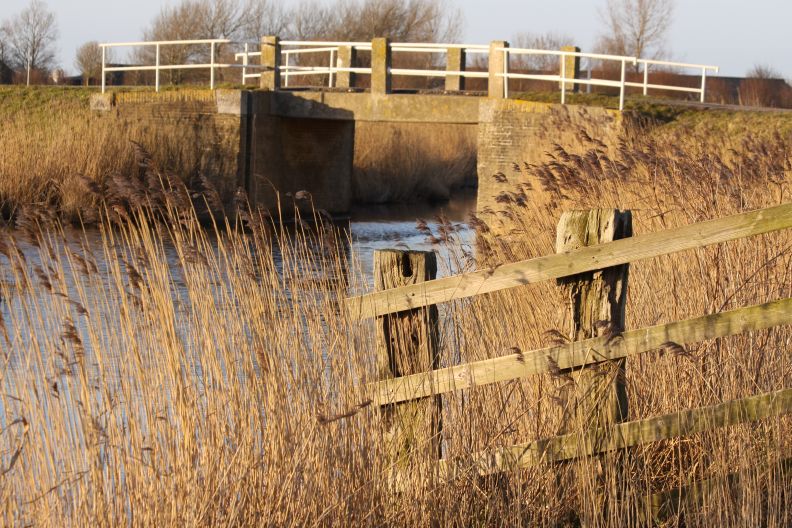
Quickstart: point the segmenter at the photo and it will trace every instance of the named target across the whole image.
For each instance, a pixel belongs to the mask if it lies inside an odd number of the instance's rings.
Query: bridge
[[[708,73],[719,71],[716,66],[643,59],[637,57],[584,53],[574,46],[552,51],[510,47],[507,41],[494,41],[486,45],[429,43],[397,43],[381,37],[365,42],[291,41],[265,35],[258,44],[234,43],[223,39],[102,43],[102,94],[108,90],[107,76],[134,72],[160,92],[164,75],[209,73],[209,88],[216,89],[219,81],[240,83],[243,89],[216,91],[215,112],[238,117],[237,183],[246,188],[254,202],[265,207],[275,207],[280,193],[308,189],[313,195],[317,206],[333,212],[346,212],[351,204],[351,177],[356,122],[455,124],[478,128],[478,175],[492,175],[514,161],[528,161],[524,152],[549,150],[537,144],[536,129],[554,105],[519,102],[510,97],[535,83],[553,86],[560,92],[560,104],[566,104],[570,93],[604,88],[618,94],[618,110],[623,110],[627,91],[643,94],[677,92],[705,101]],[[106,51],[112,48],[142,48],[152,64],[123,65],[107,64]],[[670,68],[695,72],[683,82],[672,83],[658,72]],[[612,123],[619,123],[618,112],[592,108],[587,111],[604,114]]]

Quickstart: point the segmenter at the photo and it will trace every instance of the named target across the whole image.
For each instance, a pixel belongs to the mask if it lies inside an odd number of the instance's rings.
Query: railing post
[[[620,86],[619,109],[621,112],[624,108],[625,91],[626,69],[626,60],[622,59],[621,63]]]
[[[261,63],[262,67],[260,86],[261,90],[275,91],[280,89],[281,46],[279,37],[275,36],[263,36],[261,40]]]
[[[156,60],[155,67],[155,91],[159,93],[160,81],[160,44],[157,42],[156,47],[155,56],[156,54],[155,62]]]
[[[377,319],[377,366],[380,379],[389,379],[433,370],[439,368],[438,347],[439,332],[438,311],[435,304],[427,307],[390,314]],[[437,395],[413,401],[382,406],[385,447],[388,465],[402,465],[410,456],[422,453],[432,458],[439,458],[441,454],[441,397]],[[375,289],[380,290],[390,289],[435,279],[437,270],[436,255],[432,252],[393,250],[379,250],[374,252],[374,269]]]
[[[105,70],[106,64],[106,47],[102,45],[102,66],[101,93],[105,94],[106,88],[106,74]]]
[[[338,47],[337,66],[339,70],[356,67],[356,49],[350,45],[348,46],[342,46]],[[338,71],[336,74],[336,86],[340,88],[353,88],[355,84],[355,76],[354,72],[344,71]]]
[[[285,67],[282,76],[282,82],[284,87],[288,88],[290,80],[291,75],[290,74],[291,54],[289,50],[285,50],[282,54],[283,63]]]
[[[645,62],[644,64],[643,79],[643,95],[647,97],[648,91],[648,72],[649,64]]]
[[[210,89],[214,89],[215,85],[215,42],[211,42],[210,45]]]
[[[617,336],[624,331],[628,273],[628,265],[621,265],[583,274],[558,279],[558,283],[565,293],[570,310],[570,321],[569,338],[574,341],[605,335]],[[574,373],[577,384],[577,397],[573,398],[573,405],[567,405],[570,420],[565,429],[570,433],[576,425],[587,429],[624,421],[627,416],[627,404],[624,380],[624,361],[620,360],[611,363],[618,372],[613,376],[603,376],[594,368],[585,368]],[[563,214],[557,227],[556,252],[560,253],[575,250],[585,246],[596,245],[632,236],[632,218],[630,212],[611,209],[595,209],[584,211],[571,211]],[[576,418],[586,423],[573,423]]]
[[[247,76],[247,68],[249,57],[248,58],[249,48],[249,44],[245,42],[244,47],[243,63],[242,72],[242,78],[241,83],[243,86],[246,84]]]
[[[464,49],[460,47],[449,47],[446,51],[447,64],[445,69],[449,72],[464,72],[466,67],[466,53]],[[445,91],[463,91],[465,88],[465,77],[457,73],[449,73],[445,79]]]
[[[566,56],[561,56],[561,71],[560,75],[561,79],[560,85],[561,91],[561,104],[563,105],[565,104],[566,84]]]
[[[329,68],[329,72],[328,87],[331,88],[333,87],[334,76],[335,60],[336,58],[335,53],[336,49],[331,49],[330,51]]]
[[[561,46],[560,51],[567,53],[561,57],[561,64],[562,76],[564,79],[568,78],[572,79],[572,82],[568,82],[562,81],[562,87],[567,91],[578,92],[578,85],[573,81],[580,78],[580,57],[574,54],[582,52],[580,48],[576,46]]]
[[[376,38],[372,40],[371,63],[371,94],[387,94],[391,92],[392,88],[392,80],[390,72],[392,61],[392,56],[390,42],[389,38]]]
[[[508,72],[508,56],[506,52],[499,50],[509,47],[509,43],[505,41],[491,41],[489,51],[489,66],[488,89],[488,97],[500,99],[508,97],[508,80],[505,76]]]
[[[705,97],[706,75],[706,67],[702,67],[702,76],[701,89],[700,102],[703,103],[705,102]]]

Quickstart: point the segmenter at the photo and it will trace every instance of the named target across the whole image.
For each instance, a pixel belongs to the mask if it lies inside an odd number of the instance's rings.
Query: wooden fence
[[[788,298],[676,322],[624,332],[628,263],[792,227],[792,203],[633,237],[630,213],[616,210],[575,211],[563,214],[558,227],[556,254],[499,266],[466,274],[437,279],[434,253],[390,250],[375,254],[375,280],[377,292],[347,299],[347,307],[353,319],[377,318],[380,381],[368,385],[369,396],[383,411],[394,463],[428,439],[437,439],[428,447],[440,458],[441,394],[548,372],[568,371],[582,389],[571,403],[566,434],[471,455],[462,465],[439,459],[437,473],[443,480],[474,472],[484,475],[543,463],[575,459],[708,430],[782,415],[792,412],[792,388],[665,415],[628,422],[624,372],[625,358],[672,344],[681,345],[784,325],[792,324],[792,299]],[[437,344],[439,332],[436,304],[552,279],[574,297],[572,343],[438,369]],[[668,510],[668,500],[685,491],[681,489],[654,503],[655,512]],[[594,365],[614,367],[616,376],[594,376]]]

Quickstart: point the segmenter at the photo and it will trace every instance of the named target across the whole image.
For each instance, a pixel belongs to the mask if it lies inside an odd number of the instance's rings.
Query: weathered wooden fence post
[[[625,377],[625,361],[623,359],[572,370],[570,374],[575,384],[563,396],[565,408],[561,433],[579,433],[582,440],[600,443],[606,440],[604,435],[596,434],[592,437],[585,433],[626,421],[628,410]],[[559,279],[558,283],[565,293],[570,309],[570,322],[569,337],[572,342],[610,334],[615,339],[624,331],[629,267],[625,264]],[[596,209],[584,211],[565,212],[558,223],[556,249],[560,253],[632,236],[632,218],[630,212],[611,209]],[[614,495],[605,492],[605,469],[598,460],[595,466],[593,494],[595,498],[594,514],[603,515],[615,504],[607,500]]]
[[[624,331],[628,276],[627,264],[559,279],[558,283],[563,289],[571,308],[569,336],[572,341],[607,335],[616,336]],[[626,420],[628,408],[624,375],[624,360],[609,362],[614,371],[606,374],[601,371],[602,364],[581,369],[572,373],[576,386],[567,405],[565,432],[602,427]],[[586,211],[564,212],[558,224],[556,250],[560,253],[632,236],[632,218],[630,212],[611,209],[597,209]]]
[[[380,380],[415,374],[438,368],[438,307],[432,306],[390,314],[377,319],[377,361]],[[388,463],[403,463],[409,455],[422,451],[431,457],[439,458],[441,447],[441,399],[439,395],[414,401],[387,405],[382,407]],[[432,252],[389,250],[381,250],[374,253],[375,286],[377,290],[390,289],[435,279],[437,270],[436,255]]]

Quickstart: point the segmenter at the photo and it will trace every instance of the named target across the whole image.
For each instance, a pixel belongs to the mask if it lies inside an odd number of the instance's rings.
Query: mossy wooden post
[[[628,276],[628,265],[624,264],[560,279],[558,283],[563,290],[570,308],[570,320],[569,337],[572,342],[605,335],[616,336],[624,331]],[[576,370],[572,374],[576,384],[568,402],[565,428],[564,432],[608,426],[626,420],[628,408],[624,376],[624,359],[609,362],[614,372],[603,373],[601,364]],[[564,212],[558,224],[556,250],[560,253],[632,236],[632,221],[630,212],[611,209],[597,209],[585,211]]]
[[[380,380],[428,371],[438,367],[438,312],[436,306],[432,306],[390,314],[377,319],[377,363]],[[387,404],[382,407],[387,455],[389,464],[403,464],[409,455],[423,453],[433,458],[440,458],[441,396],[431,396],[419,400],[395,404]],[[436,255],[432,252],[390,250],[381,250],[374,253],[375,286],[378,291],[436,279],[437,268]]]
[[[570,55],[560,57],[560,65],[561,75],[566,79],[580,79],[580,57],[571,55]],[[563,46],[559,49],[563,52],[578,53],[582,50],[576,46]],[[566,85],[565,90],[569,92],[577,92],[579,85],[573,82],[566,81]]]
[[[558,283],[563,291],[570,310],[569,339],[575,341],[609,335],[615,338],[624,331],[628,276],[628,263],[558,279]],[[561,398],[565,399],[562,433],[582,434],[594,430],[604,431],[607,427],[627,419],[627,400],[625,380],[625,359],[621,359],[571,370],[570,374],[574,383]],[[556,249],[560,253],[632,236],[632,220],[630,212],[610,209],[565,212],[558,223]],[[599,483],[594,489],[596,515],[603,514],[612,506],[607,497],[614,495],[605,492],[605,470],[598,460],[595,465],[595,480]],[[594,433],[595,444],[607,443],[605,435]]]
[[[466,52],[464,48],[458,47],[449,47],[446,51],[447,63],[446,68],[449,73],[445,79],[445,91],[463,91],[465,88],[465,77],[458,72],[465,72],[466,64]]]
[[[270,91],[275,91],[280,89],[281,48],[279,37],[275,36],[263,36],[261,39],[261,64],[264,68],[262,69],[260,81],[260,89]]]
[[[370,90],[371,94],[377,94],[381,95],[391,93],[392,87],[392,77],[390,72],[392,61],[392,54],[389,38],[374,38],[371,42],[371,86]]]
[[[509,47],[508,41],[493,41],[490,43],[488,65],[488,97],[498,99],[508,98],[508,81],[504,75],[508,73],[508,53],[502,50]]]
[[[357,63],[356,51],[355,47],[351,45],[338,47],[337,68],[342,69],[351,68],[355,68]],[[336,86],[339,88],[353,88],[355,85],[356,76],[354,72],[346,71],[338,71],[336,74]]]

